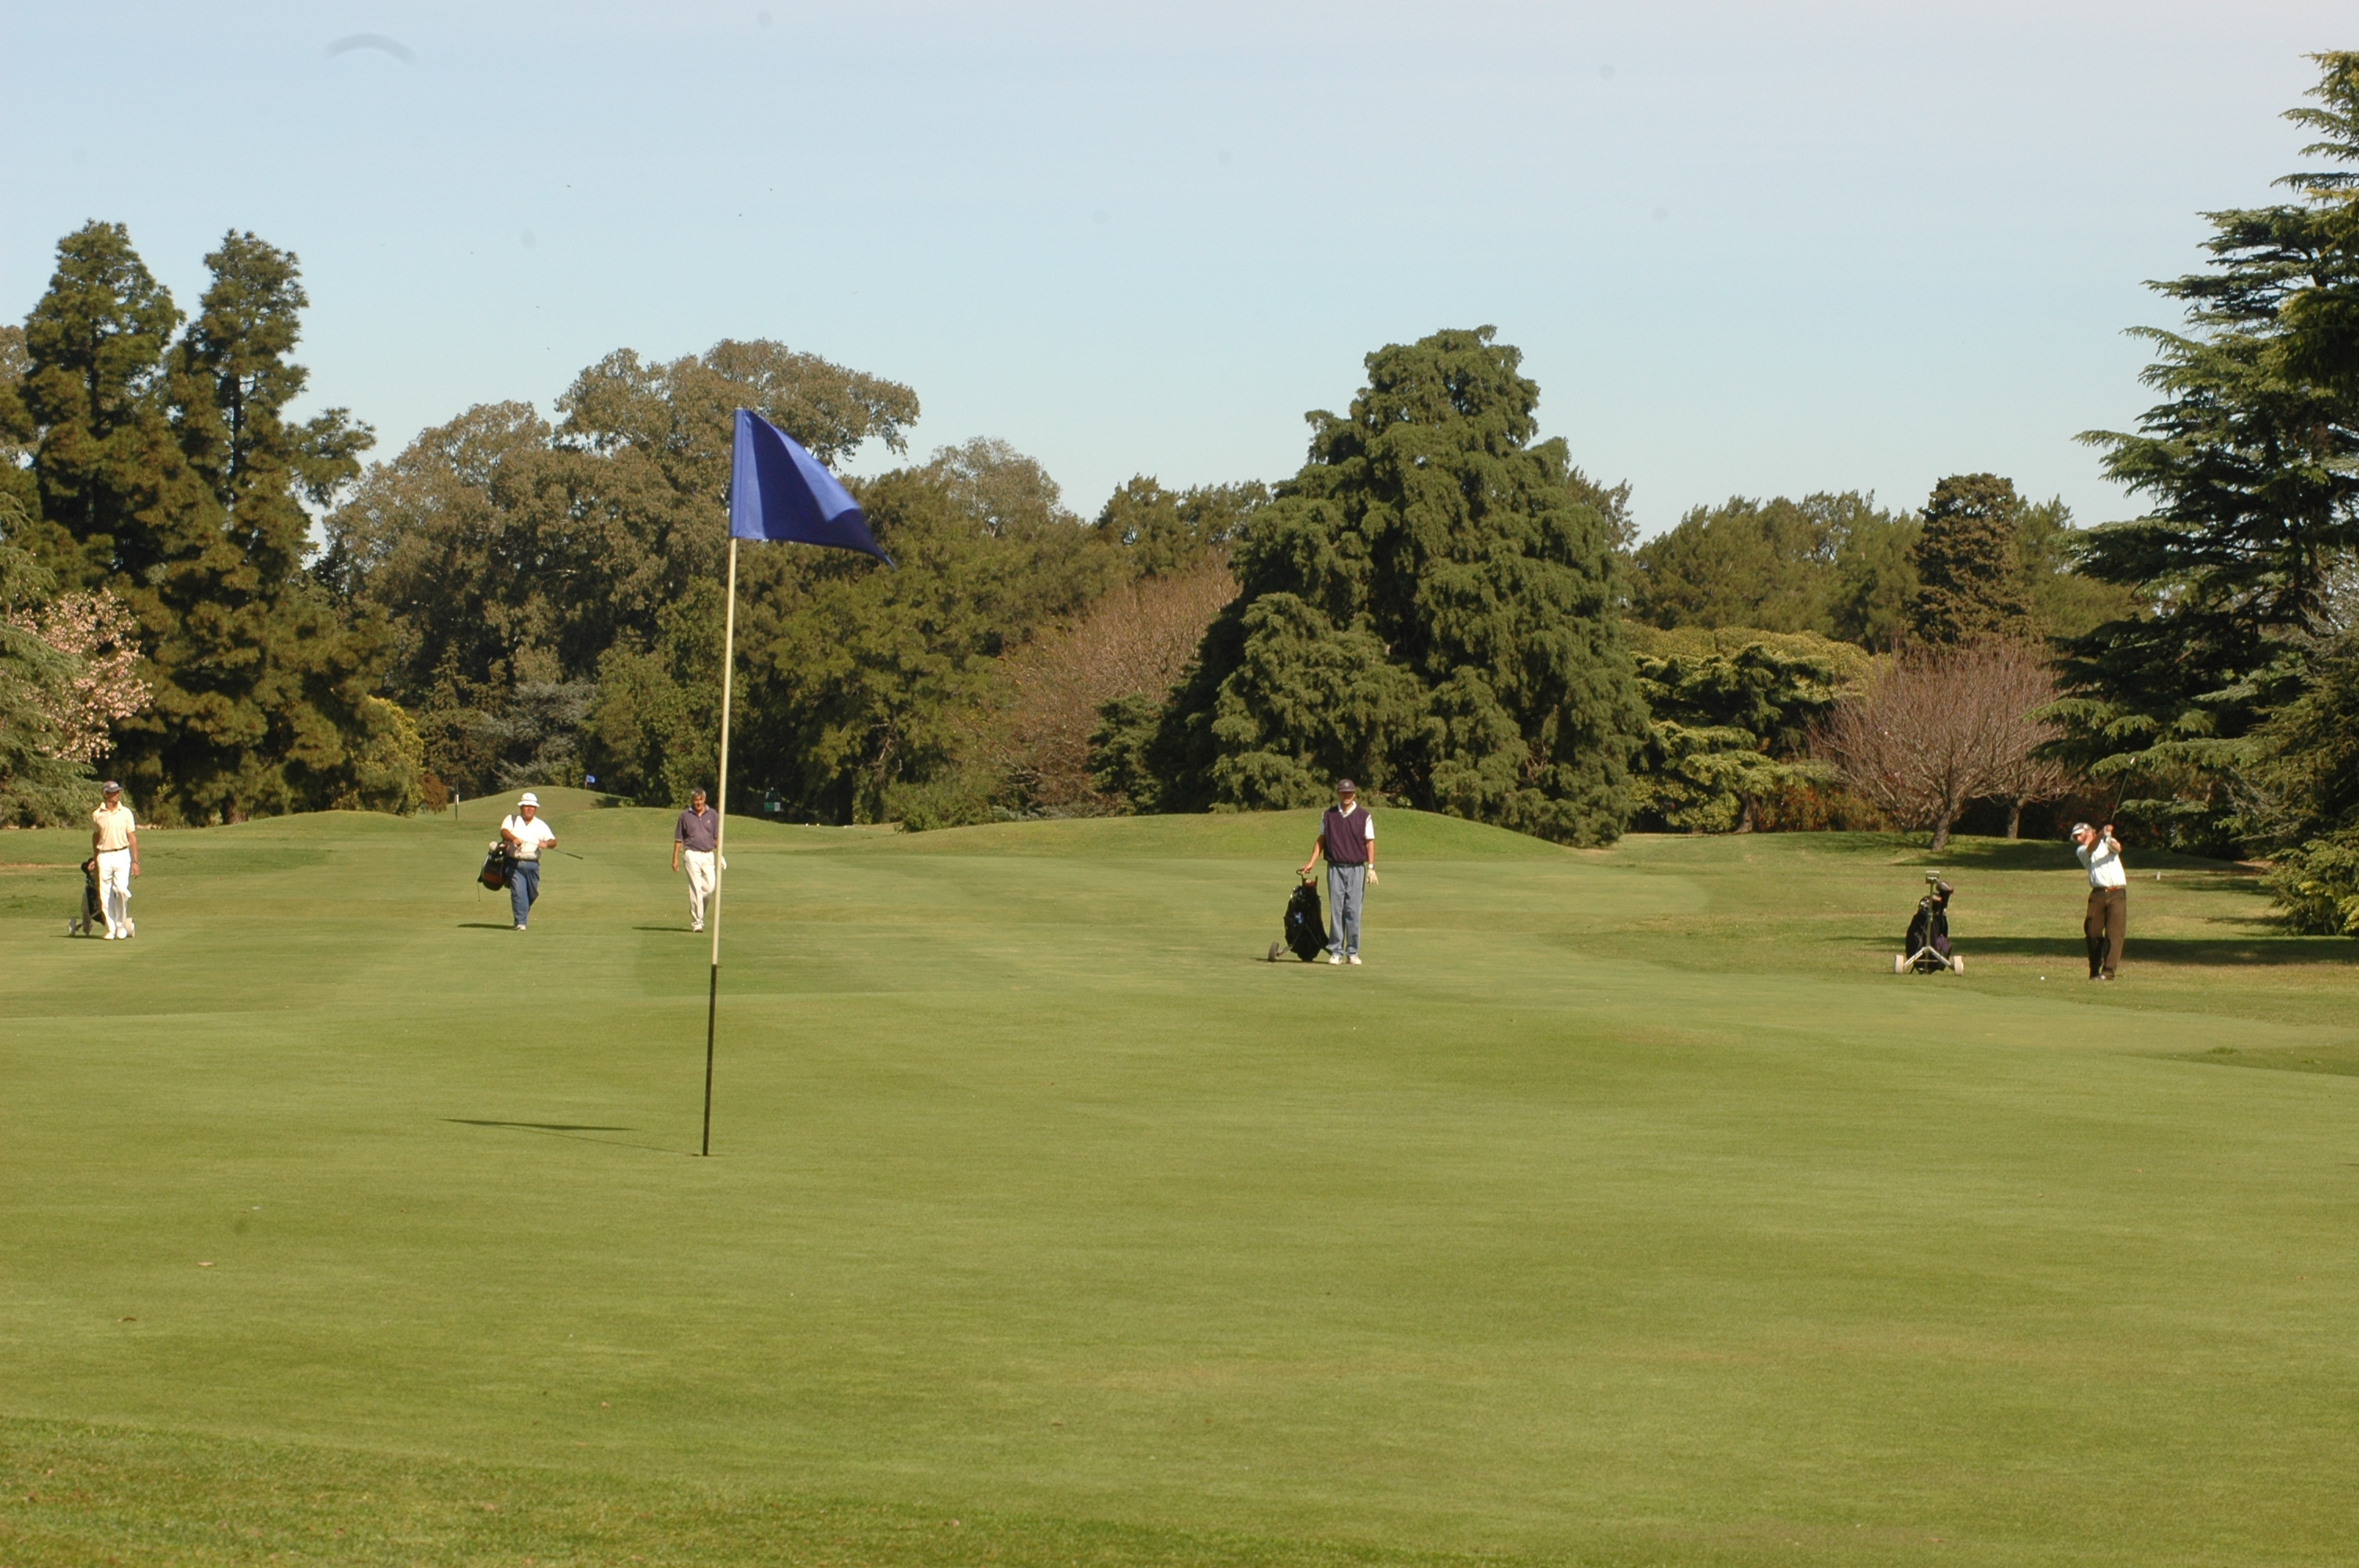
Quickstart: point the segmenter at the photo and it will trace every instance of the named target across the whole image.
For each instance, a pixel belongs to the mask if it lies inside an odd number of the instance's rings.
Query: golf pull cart
[[[67,922],[68,935],[93,935],[104,918],[95,854],[81,864],[84,881],[77,911]]]
[[[1283,953],[1290,950],[1302,962],[1313,962],[1330,940],[1316,887],[1309,875],[1298,875],[1298,882],[1290,895],[1283,915],[1283,940],[1270,944],[1266,960],[1276,963]]]
[[[1936,873],[1928,871],[1925,878],[1930,888],[1919,903],[1904,940],[1904,951],[1893,958],[1894,974],[1949,972],[1963,974],[1963,957],[1951,952],[1946,910],[1954,890]]]

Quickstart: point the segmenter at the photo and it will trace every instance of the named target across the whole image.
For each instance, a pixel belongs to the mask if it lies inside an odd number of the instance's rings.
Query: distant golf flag
[[[709,1157],[721,950],[722,892],[725,879],[725,832],[737,545],[740,540],[796,542],[868,554],[890,567],[894,564],[874,539],[859,504],[828,470],[791,438],[749,409],[736,409],[729,505],[729,544],[722,712],[715,806],[715,874],[709,917],[712,935],[703,1126],[701,1153]]]

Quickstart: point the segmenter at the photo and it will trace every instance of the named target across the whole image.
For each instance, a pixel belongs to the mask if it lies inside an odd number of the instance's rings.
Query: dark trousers
[[[2091,888],[2084,927],[2091,978],[2112,977],[2119,965],[2125,938],[2126,911],[2125,888]]]

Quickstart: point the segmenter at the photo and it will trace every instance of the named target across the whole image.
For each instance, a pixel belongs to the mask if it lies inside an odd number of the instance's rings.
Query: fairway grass
[[[470,881],[502,802],[415,822],[339,814],[147,836],[132,943],[67,939],[75,835],[0,834],[0,1563],[2358,1563],[2359,1017],[2352,942],[2277,935],[2249,874],[2213,863],[2134,854],[2123,979],[2089,985],[2077,933],[2084,881],[2063,847],[1963,839],[1943,857],[1875,835],[1646,838],[1581,853],[1444,818],[1386,812],[1361,969],[1263,962],[1314,814],[1007,824],[918,836],[732,821],[712,1159],[697,1159],[708,964],[669,862],[669,816],[547,793],[560,843],[530,933]],[[1888,972],[1927,868],[1951,878],[1963,977]]]

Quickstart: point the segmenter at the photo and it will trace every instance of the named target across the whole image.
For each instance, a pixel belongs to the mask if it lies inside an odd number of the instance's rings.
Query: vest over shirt
[[[1324,855],[1331,865],[1367,864],[1369,858],[1368,844],[1374,836],[1373,819],[1364,807],[1356,806],[1348,815],[1339,808],[1330,806],[1322,818],[1321,840]]]

